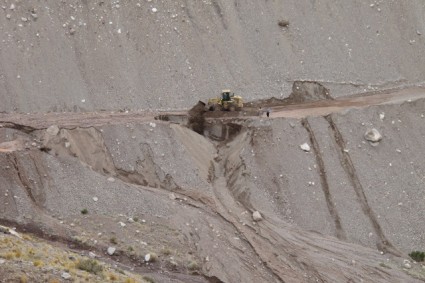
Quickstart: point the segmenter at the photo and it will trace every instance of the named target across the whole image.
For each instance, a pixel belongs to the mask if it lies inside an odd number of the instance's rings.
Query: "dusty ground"
[[[228,87],[248,100],[265,99],[270,97],[285,98],[290,94],[292,83],[297,80],[319,81],[327,86],[335,96],[339,96],[424,82],[425,24],[424,17],[425,5],[422,0],[398,1],[355,1],[337,2],[332,0],[270,1],[238,1],[210,0],[197,1],[177,0],[172,2],[159,0],[97,1],[67,0],[29,1],[1,0],[0,5],[0,100],[0,111],[37,112],[72,112],[126,109],[185,109],[191,107],[194,101],[215,96]],[[289,27],[278,26],[281,20],[289,21]]]
[[[17,229],[22,238],[0,232],[0,282],[183,282],[188,283],[253,282],[425,282],[425,265],[413,261],[408,254],[415,250],[424,251],[424,145],[425,2],[421,0],[399,1],[315,1],[131,0],[98,1],[78,0],[0,0],[0,224]],[[242,112],[208,112],[201,116],[186,110],[196,103],[218,95],[223,88],[229,88],[249,102]],[[102,274],[78,268],[78,262],[91,258],[103,267]],[[373,143],[365,140],[365,133],[373,128],[381,134],[383,140]],[[270,108],[270,118],[258,114]]]
[[[98,255],[98,260],[112,262],[123,269],[162,282],[338,282],[346,280],[357,282],[416,282],[425,279],[424,267],[408,258],[408,252],[422,249],[423,237],[423,164],[416,153],[424,150],[420,141],[425,134],[422,126],[425,92],[421,87],[370,95],[284,106],[263,104],[273,110],[270,119],[256,115],[217,119],[207,118],[205,138],[180,124],[154,119],[159,115],[179,116],[183,113],[89,113],[1,114],[1,200],[4,205],[1,212],[3,223],[65,245],[86,255],[91,251]],[[378,128],[384,139],[376,146],[369,145],[362,136],[368,127]],[[259,222],[253,221],[251,214],[258,210],[264,219]],[[145,261],[145,254],[156,254],[158,258],[154,263]],[[310,153],[299,148],[304,143],[311,145]],[[106,253],[108,247],[116,247],[113,257]],[[394,172],[391,179],[386,172]],[[27,274],[38,274],[33,269]]]

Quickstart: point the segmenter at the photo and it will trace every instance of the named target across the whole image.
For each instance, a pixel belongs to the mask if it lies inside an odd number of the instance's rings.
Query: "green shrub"
[[[194,270],[198,270],[199,268],[199,266],[197,262],[192,260],[192,261],[189,262],[187,266],[188,269],[192,271]]]
[[[425,258],[425,253],[420,251],[414,251],[410,253],[409,252],[409,256],[414,260],[417,262],[423,262]]]
[[[81,214],[85,215],[88,214],[88,210],[85,208],[81,210]]]
[[[97,275],[101,273],[103,271],[103,267],[100,265],[99,265],[97,261],[92,259],[86,259],[88,260],[83,260],[78,262],[77,267],[78,269],[86,271]]]

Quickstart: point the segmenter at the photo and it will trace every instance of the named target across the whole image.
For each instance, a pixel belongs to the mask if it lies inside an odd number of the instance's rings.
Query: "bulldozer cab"
[[[231,101],[231,97],[232,97],[230,90],[223,90],[222,93],[222,101]]]

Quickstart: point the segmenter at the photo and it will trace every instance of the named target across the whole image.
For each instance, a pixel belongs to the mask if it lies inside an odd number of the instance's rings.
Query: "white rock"
[[[11,17],[10,13],[9,15],[8,13],[6,16],[7,19],[10,19]]]
[[[116,180],[112,177],[109,177],[107,180],[110,182],[114,182]]]
[[[404,268],[409,269],[413,268],[412,267],[410,261],[405,259],[403,262],[403,264]]]
[[[97,197],[93,197],[93,201],[97,202],[98,200],[98,198]]]
[[[96,254],[92,252],[89,252],[89,257],[92,258],[96,258]]]
[[[58,134],[60,130],[58,126],[57,125],[53,125],[49,127],[46,130],[47,133],[52,136],[56,136]]]
[[[23,22],[27,22],[29,20],[25,17],[21,17],[21,19]]]
[[[0,264],[6,263],[5,262],[5,260],[4,259],[0,259]]]
[[[156,123],[150,122],[149,125],[153,128],[157,127],[156,126]]]
[[[121,222],[119,222],[119,223],[121,227],[125,227],[127,225],[125,223]]]
[[[309,144],[305,143],[301,145],[300,146],[300,147],[302,150],[306,152],[310,152],[311,148],[310,148]]]
[[[151,254],[149,253],[144,256],[146,257],[144,257],[146,262],[149,262],[151,259]]]
[[[65,142],[65,148],[70,148],[71,144],[70,142]]]
[[[69,273],[65,272],[64,271],[61,275],[62,278],[66,280],[70,279],[71,277],[71,275]]]
[[[253,211],[252,217],[254,221],[261,221],[263,219],[260,213],[261,212],[256,211],[254,213]]]
[[[176,199],[176,197],[174,193],[170,193],[169,195],[169,199],[174,200]]]
[[[374,128],[372,129],[368,129],[364,135],[364,138],[369,141],[374,143],[378,142],[382,140],[382,136],[379,132],[379,131]]]
[[[383,121],[385,117],[385,113],[383,112],[379,114],[379,117],[381,121]]]
[[[135,222],[133,218],[130,217],[130,219],[129,217],[127,221],[130,223],[134,223]]]
[[[13,3],[11,4],[9,9],[12,10],[13,10],[15,9],[15,5]]]
[[[107,252],[109,255],[113,255],[115,253],[116,249],[115,247],[108,247]]]
[[[152,8],[152,12],[155,13],[158,11],[157,8]]]

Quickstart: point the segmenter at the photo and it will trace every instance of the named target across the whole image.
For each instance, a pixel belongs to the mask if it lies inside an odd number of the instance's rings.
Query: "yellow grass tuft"
[[[25,275],[21,275],[19,279],[19,282],[22,283],[28,283],[28,277]]]
[[[44,265],[42,261],[38,260],[34,260],[36,261],[33,261],[33,265],[36,267],[42,267]]]

